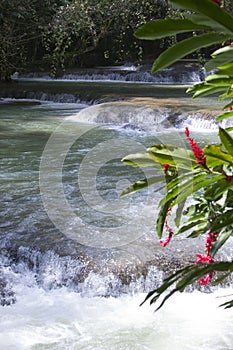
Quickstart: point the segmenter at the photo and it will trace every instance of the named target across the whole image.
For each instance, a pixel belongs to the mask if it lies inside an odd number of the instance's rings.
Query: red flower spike
[[[169,164],[165,164],[167,163],[163,164],[164,172],[166,174],[168,170],[169,166]]]
[[[211,271],[211,272],[207,274],[205,278],[199,278],[198,281],[201,285],[205,285],[209,283],[209,281],[210,283],[214,274],[214,271]]]
[[[233,106],[232,105],[228,107],[229,111],[232,111],[233,110]],[[233,46],[233,42],[232,41],[231,46]]]
[[[204,262],[213,263],[214,261],[211,255],[206,255],[196,254],[197,258],[197,259],[195,263],[197,264],[201,262]]]
[[[171,233],[169,233],[167,237],[164,241],[160,240],[160,246],[164,247],[167,246],[167,245],[170,241],[172,237],[173,233],[172,231]]]
[[[170,215],[171,209],[170,207],[167,212],[166,217],[164,224],[164,227],[168,234],[167,238],[164,241],[160,240],[160,245],[163,247],[165,247],[170,241],[173,235],[173,231],[171,227],[168,224],[168,216]]]
[[[190,135],[190,133],[188,127],[186,127],[185,130],[185,134],[188,138]]]
[[[195,139],[190,138],[190,133],[188,127],[186,127],[185,130],[185,134],[193,152],[194,156],[196,159],[196,163],[201,165],[206,168],[206,158],[205,158],[202,150],[197,144],[194,140]]]
[[[210,253],[212,247],[212,243],[216,241],[217,238],[219,233],[217,232],[209,232],[206,237],[205,248],[206,246],[206,255],[196,254],[197,257],[196,264],[201,263],[210,263],[210,264],[214,263],[214,260]],[[216,271],[211,271],[203,278],[199,278],[198,281],[201,285],[205,285],[209,283],[211,280],[215,272]]]

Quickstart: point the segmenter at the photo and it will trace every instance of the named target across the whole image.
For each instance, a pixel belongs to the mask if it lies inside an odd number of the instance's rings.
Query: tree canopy
[[[106,0],[40,0],[2,0],[0,4],[0,79],[8,79],[13,72],[28,69],[49,69],[55,74],[66,67],[80,66],[86,63],[90,65],[97,65],[98,63],[111,64],[129,59],[137,60],[142,53],[143,47],[133,34],[137,27],[149,20],[157,18],[163,18],[167,12],[167,2],[163,0],[144,0],[136,1],[120,0],[110,2]]]

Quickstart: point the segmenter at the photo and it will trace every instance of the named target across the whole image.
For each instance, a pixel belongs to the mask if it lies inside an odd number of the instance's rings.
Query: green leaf
[[[165,163],[176,166],[181,168],[190,170],[191,169],[196,165],[192,152],[188,150],[171,145],[156,144],[151,147],[148,148],[148,152],[149,156],[154,162],[158,162],[161,164],[165,164]]]
[[[224,178],[221,179],[214,184],[213,185],[208,187],[205,192],[204,195],[207,200],[212,201],[218,201],[223,194],[225,192],[233,186],[233,181],[228,181]]]
[[[225,309],[233,307],[233,300],[229,300],[231,301],[228,301],[220,305],[220,307],[224,307]]]
[[[228,207],[233,208],[233,190],[228,190],[226,199],[224,205],[226,207]]]
[[[176,215],[174,221],[176,225],[176,227],[179,227],[180,226],[180,222],[182,217],[184,206],[186,201],[182,201],[184,202],[179,203],[176,211]]]
[[[209,0],[194,0],[196,1],[190,0],[170,0],[171,3],[176,5],[184,9],[191,10],[202,14],[210,18],[219,24],[220,24],[224,27],[226,31],[231,33],[232,36],[233,32],[233,18],[230,14],[213,2]]]
[[[195,14],[188,15],[185,17],[196,24],[201,25],[208,27],[209,30],[218,31],[218,32],[227,31],[228,33],[228,30],[211,18],[199,13],[198,14],[194,13]],[[230,34],[230,31],[229,32]]]
[[[164,279],[162,285],[156,289],[150,292],[146,297],[143,303],[151,298],[150,303],[151,304],[155,303],[158,299],[165,292],[170,291],[163,299],[159,305],[156,310],[159,310],[164,304],[174,293],[179,292],[183,292],[185,288],[194,282],[199,278],[214,270],[223,272],[227,271],[230,274],[233,270],[233,262],[217,262],[212,264],[196,264],[190,265],[184,268],[180,269],[173,274]],[[176,286],[171,291],[170,287],[176,282]],[[233,301],[231,305],[233,307]],[[221,305],[227,305],[225,303]]]
[[[183,277],[178,281],[176,285],[176,289],[182,292],[189,285],[193,283],[198,279],[202,277],[206,274],[214,270],[219,271],[225,271],[232,267],[232,263],[222,262],[217,262],[219,263],[207,264],[199,264],[197,265]]]
[[[233,91],[232,86],[228,86],[227,91],[225,88],[225,93],[219,96],[218,100],[221,101],[228,98],[232,98],[233,94]],[[224,109],[227,107],[225,106],[222,108]],[[231,102],[232,104],[232,101]]]
[[[175,19],[165,18],[167,19],[162,19],[154,21],[152,21],[142,25],[135,33],[135,36],[140,39],[151,40],[159,39],[164,37],[181,33],[190,31],[199,30],[203,30],[208,29],[208,26],[204,25],[201,23],[197,24],[187,19]]]
[[[212,282],[211,283],[212,286],[215,286],[223,282],[231,273],[232,272],[229,272],[220,277],[216,280]]]
[[[219,67],[218,66],[218,71],[215,72],[215,75],[219,76],[226,75],[232,76],[233,72],[233,62],[229,62],[229,63],[223,65]],[[233,57],[233,53],[232,51],[232,55]]]
[[[222,151],[220,147],[216,145],[206,145],[208,146],[204,147],[203,152],[206,157],[206,163],[209,168],[214,168],[217,166],[225,164],[232,164],[233,160],[233,157],[229,154],[223,151]]]
[[[221,86],[209,84],[208,84],[204,82],[201,84],[195,84],[194,86],[187,89],[187,93],[193,93],[193,98],[197,98],[202,96],[206,96],[212,94],[214,94],[218,92],[225,91],[225,86]]]
[[[148,153],[134,153],[136,154],[132,154],[128,155],[122,159],[122,162],[127,165],[129,165],[133,167],[156,167],[158,166],[154,160],[150,157],[149,157]]]
[[[183,225],[182,226],[176,234],[177,235],[178,235],[185,232],[186,231],[187,231],[196,226],[200,226],[198,225],[203,224],[206,226],[208,223],[208,221],[207,220],[202,218],[203,219],[198,220],[194,220],[194,221],[186,225],[185,224]]]
[[[189,186],[185,189],[179,193],[172,203],[172,207],[173,206],[181,202],[188,197],[202,188],[214,182],[220,180],[218,179],[222,178],[222,175],[218,175],[208,179],[207,179],[197,178],[193,181],[192,186]]]
[[[227,46],[222,47],[214,51],[211,55],[214,59],[215,58],[220,55],[222,56],[223,55],[227,53],[228,55],[228,52],[231,56],[232,58],[233,51],[233,47],[231,45],[227,45]]]
[[[217,122],[222,120],[233,116],[233,111],[228,111],[230,112],[226,112],[217,117],[216,120]]]
[[[220,233],[218,237],[217,241],[212,244],[211,253],[212,256],[214,257],[219,249],[223,246],[228,239],[232,236],[232,229],[228,230],[227,230]]]
[[[202,227],[200,223],[200,227],[192,232],[191,234],[186,237],[189,238],[196,238],[198,237],[206,231],[208,222],[205,223],[204,222]]]
[[[229,133],[227,131],[220,127],[219,130],[219,136],[223,145],[228,153],[232,156],[233,156],[233,139]],[[233,157],[232,160],[233,162]]]
[[[160,176],[156,176],[137,181],[134,183],[130,185],[121,192],[120,197],[121,198],[122,198],[128,195],[136,192],[142,189],[152,185],[156,183],[159,183],[164,182],[165,178],[164,179],[164,175]]]
[[[213,222],[211,226],[212,231],[218,231],[225,227],[228,227],[233,224],[233,210],[230,210],[226,211],[222,214],[217,217]]]
[[[229,38],[223,34],[222,34],[216,33],[209,33],[200,35],[186,39],[185,39],[169,48],[160,55],[154,62],[152,68],[152,74],[158,71],[171,65],[171,64],[193,52],[204,47],[207,47],[215,44],[220,43]]]
[[[188,191],[192,191],[189,193],[193,193],[194,191],[194,185],[196,182],[200,183],[200,181],[205,179],[206,177],[206,173],[202,173],[204,172],[200,173],[194,174],[185,181],[184,182],[181,176],[180,181],[176,182],[176,183],[167,193],[160,202],[159,205],[159,206],[163,206],[168,200],[170,203],[171,199],[173,202],[177,196],[184,192],[188,189]],[[182,199],[186,199],[187,196]],[[174,202],[171,204],[174,205]]]
[[[212,59],[207,62],[206,62],[204,66],[207,72],[211,71],[220,67],[226,64],[231,63],[232,63],[232,53],[227,53],[227,54],[220,56],[214,59]]]
[[[222,85],[227,86],[232,84],[233,82],[233,76],[224,75],[222,76],[216,74],[212,74],[205,79],[206,83],[214,85]]]
[[[172,201],[171,199],[170,201],[168,201],[162,206],[158,215],[157,221],[156,224],[156,228],[157,234],[159,238],[159,240],[162,236],[163,232],[164,223],[166,219],[168,210]]]

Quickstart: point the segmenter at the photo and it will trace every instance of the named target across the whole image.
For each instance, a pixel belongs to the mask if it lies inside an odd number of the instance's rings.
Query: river
[[[31,87],[33,83],[41,93],[41,86],[49,86],[48,82],[37,82],[33,80],[18,84],[29,84],[30,98],[3,97],[0,101],[1,145],[1,259],[0,282],[2,288],[0,314],[0,343],[3,350],[49,349],[102,350],[108,349],[125,350],[163,350],[170,349],[231,350],[233,342],[232,326],[233,311],[217,308],[232,292],[232,288],[214,288],[210,294],[200,291],[186,292],[175,296],[158,312],[154,314],[154,308],[148,304],[139,307],[147,292],[160,284],[167,269],[174,270],[176,265],[195,258],[195,248],[202,249],[202,242],[192,244],[180,237],[171,248],[160,249],[155,231],[157,204],[163,193],[163,189],[157,187],[125,199],[119,199],[120,192],[128,184],[142,176],[149,176],[151,171],[133,169],[122,164],[119,160],[127,154],[145,150],[147,146],[157,142],[166,142],[184,145],[183,128],[188,125],[194,137],[198,137],[200,144],[210,140],[215,142],[217,129],[213,121],[214,110],[220,107],[210,100],[192,101],[184,95],[185,86],[167,86],[164,94],[161,86],[149,85],[140,86],[115,82],[110,95],[106,93],[108,85],[94,82],[76,83],[76,91],[82,85],[82,98],[74,94],[72,100],[65,100],[61,97],[69,83],[63,82],[62,92],[50,95],[44,90],[40,98]],[[95,99],[85,98],[92,89],[99,97]],[[127,98],[122,95],[128,90]]]

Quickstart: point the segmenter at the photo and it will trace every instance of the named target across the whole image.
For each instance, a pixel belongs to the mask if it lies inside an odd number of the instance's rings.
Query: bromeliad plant
[[[182,291],[189,285],[197,280],[204,285],[208,283],[216,284],[220,283],[233,272],[233,262],[214,262],[215,255],[231,236],[233,232],[233,139],[230,133],[232,127],[226,129],[219,127],[219,144],[207,144],[202,150],[191,136],[188,127],[185,131],[187,143],[187,148],[180,148],[176,146],[165,144],[157,144],[148,148],[146,154],[131,154],[123,159],[123,163],[135,166],[160,165],[166,181],[166,193],[159,204],[160,210],[157,220],[156,230],[162,246],[166,246],[170,241],[173,235],[178,235],[187,232],[190,239],[202,235],[206,235],[205,246],[205,254],[197,254],[196,263],[179,270],[174,274],[166,278],[161,286],[148,294],[145,301],[149,299],[152,305],[165,291],[167,293],[158,308],[162,306],[167,299],[177,291]],[[154,21],[144,25],[136,31],[136,36],[142,39],[152,40],[173,34],[196,31],[195,35],[178,43],[161,54],[155,61],[152,68],[153,73],[168,66],[183,57],[203,47],[218,44],[223,45],[211,55],[211,59],[204,65],[209,74],[203,82],[196,84],[186,91],[192,93],[194,98],[211,94],[217,94],[220,101],[226,100],[223,113],[217,117],[216,121],[233,116],[233,45],[231,41],[233,37],[233,18],[224,8],[223,1],[213,0],[170,0],[170,4],[178,6],[181,10],[185,10],[183,19],[167,19]],[[141,180],[131,185],[122,192],[121,196],[127,195],[155,183],[161,178],[161,174],[150,179]],[[176,232],[168,225],[168,218],[171,212],[176,213],[175,223],[177,227]],[[233,307],[233,299],[223,305],[227,307]],[[186,199],[191,198],[191,205],[185,206]],[[162,241],[163,231],[167,231],[167,237]],[[216,271],[220,271],[220,277],[214,278]],[[183,217],[188,217],[185,221],[180,222]]]

